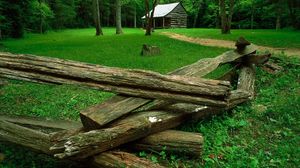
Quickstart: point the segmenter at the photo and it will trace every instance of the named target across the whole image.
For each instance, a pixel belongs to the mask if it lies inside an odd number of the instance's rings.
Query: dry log
[[[156,151],[158,152],[163,151],[180,154],[199,157],[201,155],[203,147],[203,142],[204,140],[201,134],[174,130],[169,130],[161,132],[146,137],[131,144],[135,149],[140,150],[152,151]]]
[[[131,168],[163,168],[163,166],[161,166],[152,162],[151,161],[146,159],[140,158],[132,154],[126,152],[118,151],[108,151],[110,152],[105,152],[103,153],[93,157],[92,167],[107,168],[118,168],[122,167]]]
[[[53,154],[53,151],[48,150],[52,144],[50,141],[49,135],[35,130],[11,123],[6,121],[0,120],[0,141],[5,141],[19,145],[27,147],[36,152],[48,154]],[[108,152],[105,152],[97,156],[94,156],[92,161],[88,164],[92,163],[93,166],[98,167],[117,167],[121,166],[130,167],[145,167],[162,168],[162,166],[155,164],[148,160],[139,158],[129,153],[118,151],[112,151]],[[43,129],[44,125],[52,125],[52,121],[44,120],[45,124],[41,124],[43,125],[33,123],[32,127],[33,126],[41,126]],[[16,121],[23,123],[17,118],[9,117],[9,120]],[[27,125],[27,121],[31,120],[34,121],[34,118],[27,117],[25,122]],[[67,123],[74,124],[66,120],[66,125]],[[77,125],[76,123],[71,127],[76,127]],[[41,119],[37,122],[40,122],[44,119]],[[75,132],[72,133],[75,134]]]
[[[152,101],[150,100],[139,98],[127,97],[119,96],[115,96],[107,102],[101,103],[86,110],[81,111],[80,117],[86,129],[90,129],[90,130],[103,127],[106,124],[124,115],[129,113],[134,110]],[[168,74],[171,75],[181,75],[197,77],[201,77],[211,72],[217,68],[221,64],[222,64],[234,61],[240,58],[256,52],[256,47],[252,45],[247,47],[246,47],[244,51],[240,51],[240,53],[234,51],[230,51],[226,52],[219,56],[215,58],[210,58],[202,59],[197,62],[178,69]],[[151,109],[156,109],[162,106],[164,106],[175,103],[171,101],[155,100],[150,106],[143,107],[143,110],[149,109],[151,106]]]
[[[50,138],[47,134],[37,131],[24,127],[8,122],[1,120],[0,121],[0,139],[1,141],[5,141],[13,143],[27,147],[37,152],[40,152],[48,154],[54,154],[49,149],[51,146],[50,142]]]
[[[36,59],[36,56],[20,55],[16,55],[5,53],[0,53],[0,74],[5,77],[14,78],[20,78],[34,81],[38,81],[62,84],[73,84],[80,85],[102,90],[115,92],[138,97],[163,99],[209,105],[220,106],[226,106],[226,102],[222,101],[227,96],[230,89],[230,82],[202,79],[190,77],[161,75],[161,74],[148,71],[138,70],[127,70],[119,68],[113,68],[87,64],[74,66],[64,60],[56,59],[48,62],[49,58],[43,60],[42,56]]]
[[[54,120],[38,118],[34,117],[20,116],[13,116],[0,115],[0,120],[3,120],[8,122],[31,127],[36,127],[47,128],[55,130],[61,130],[74,129],[81,128],[82,126],[82,124],[78,122],[69,121],[61,120]]]
[[[238,81],[237,88],[239,90],[243,90],[247,92],[251,95],[250,98],[251,99],[253,99],[255,95],[255,87],[254,89],[255,81],[255,65],[249,65],[247,66],[243,66],[241,69]]]

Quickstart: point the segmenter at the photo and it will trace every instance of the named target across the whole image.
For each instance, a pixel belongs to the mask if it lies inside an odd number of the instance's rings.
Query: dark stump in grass
[[[160,48],[156,46],[152,46],[144,44],[142,48],[141,55],[144,56],[151,56],[160,55]]]

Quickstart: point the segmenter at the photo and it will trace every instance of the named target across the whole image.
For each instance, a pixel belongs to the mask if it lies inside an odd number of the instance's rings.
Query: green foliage
[[[54,18],[54,14],[52,10],[50,8],[47,3],[41,2],[38,1],[40,0],[32,0],[30,4],[30,8],[28,8],[32,11],[30,11],[31,15],[26,19],[28,19],[28,23],[27,24],[31,26],[35,32],[40,32],[40,31],[44,32],[48,29],[50,28],[49,21]],[[40,30],[41,29],[43,30]]]

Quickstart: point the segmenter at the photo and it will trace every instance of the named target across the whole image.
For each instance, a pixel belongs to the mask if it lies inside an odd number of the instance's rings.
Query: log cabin
[[[180,1],[175,3],[163,4],[158,4],[155,8],[154,15],[153,26],[154,30],[156,28],[186,28],[187,26],[187,12]],[[145,16],[143,16],[142,19],[145,20]],[[151,15],[152,11],[152,9],[150,12]]]

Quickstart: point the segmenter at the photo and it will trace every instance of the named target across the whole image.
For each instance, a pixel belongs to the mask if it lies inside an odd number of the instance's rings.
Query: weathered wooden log
[[[135,96],[150,98],[169,99],[169,100],[189,102],[197,104],[201,104],[219,106],[226,106],[226,102],[221,100],[228,95],[230,83],[223,81],[210,80],[179,76],[170,76],[143,70],[127,70],[119,68],[115,68],[103,67],[95,65],[86,64],[81,66],[77,66],[65,64],[66,60],[58,60],[56,59],[49,63],[48,58],[43,61],[41,56],[36,60],[34,56],[22,55],[16,55],[4,53],[0,53],[0,74],[5,77],[14,78],[21,78],[36,81],[64,84],[72,84],[81,85],[93,88]]]
[[[34,117],[20,116],[12,116],[0,115],[0,120],[3,120],[8,122],[26,126],[35,127],[47,128],[55,130],[61,130],[74,129],[81,128],[82,126],[82,124],[78,122],[69,121],[61,120],[52,120]]]
[[[115,96],[106,102],[101,103],[85,110],[81,111],[80,116],[83,123],[86,129],[91,129],[89,130],[100,128],[106,124],[124,115],[129,113],[134,110],[152,101],[150,100],[139,98],[127,97],[119,96]],[[217,68],[221,64],[231,62],[248,55],[256,52],[256,47],[251,45],[245,48],[244,51],[240,51],[240,53],[235,51],[229,51],[215,58],[210,58],[202,59],[197,62],[178,69],[170,73],[170,75],[181,75],[197,77],[201,77],[211,72]],[[169,104],[173,104],[175,102],[169,101],[160,100],[156,100],[149,106],[143,107],[143,111],[150,108],[156,109],[161,106],[165,106]]]
[[[255,83],[255,66],[254,64],[252,65],[243,66],[241,69],[238,81],[237,88],[239,90],[243,90],[247,92],[251,95],[250,98],[251,99],[253,99],[255,95],[255,87],[254,89]]]
[[[132,154],[126,152],[118,151],[108,151],[110,152],[105,152],[103,153],[93,157],[92,166],[92,167],[107,168],[119,168],[123,167],[130,168],[163,168],[163,166],[161,166],[152,162],[151,161],[146,159],[140,158]]]
[[[37,152],[40,152],[48,154],[52,154],[54,153],[48,149],[51,147],[50,141],[50,137],[47,134],[37,131],[24,127],[11,123],[6,121],[0,120],[0,140],[2,141],[6,141],[20,145],[27,147]]]
[[[53,151],[48,150],[52,144],[50,141],[50,137],[48,134],[32,129],[15,124],[6,121],[0,120],[0,141],[4,141],[27,147],[35,152],[53,155]],[[130,167],[146,167],[161,168],[162,166],[155,164],[148,160],[139,158],[130,153],[118,151],[108,151],[110,152],[105,152],[99,155],[93,156],[93,159],[87,163],[97,167],[117,167],[121,166]],[[30,127],[35,126],[43,128],[45,127],[52,126],[52,121],[44,120],[44,124],[39,124],[43,119],[39,119],[38,124],[35,123],[32,125],[26,121],[34,121],[34,118],[29,117],[24,120],[19,120],[19,117],[15,118],[11,117],[5,117],[12,121],[16,121],[21,124],[24,123]],[[71,123],[69,121],[65,121],[65,125],[66,124],[74,125],[70,127],[77,127],[77,124]],[[61,120],[60,123],[64,123]],[[67,131],[63,133],[70,132]],[[75,134],[75,131],[72,133]],[[83,164],[79,163],[77,164]]]
[[[160,132],[146,137],[131,144],[128,146],[133,146],[134,148],[138,150],[149,151],[155,151],[159,152],[162,151],[186,155],[199,157],[202,153],[203,145],[204,140],[201,134],[174,130],[168,130],[166,131]]]

